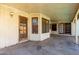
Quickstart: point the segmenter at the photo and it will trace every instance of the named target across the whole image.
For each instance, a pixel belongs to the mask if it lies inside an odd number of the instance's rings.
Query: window
[[[49,32],[49,20],[42,18],[42,33],[45,33]]]
[[[38,17],[32,17],[32,33],[36,34],[35,33],[37,34],[38,32]]]
[[[56,31],[57,29],[57,24],[52,24],[52,31]]]

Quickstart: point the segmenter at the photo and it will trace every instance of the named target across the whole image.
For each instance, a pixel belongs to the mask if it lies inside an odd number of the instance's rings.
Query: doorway
[[[59,34],[71,34],[71,23],[61,23],[63,24],[59,24],[58,29]]]
[[[28,35],[27,31],[28,32],[27,28],[28,30],[27,25],[27,18],[23,16],[19,16],[19,41],[22,41],[27,40],[27,33]]]
[[[63,25],[63,23],[60,23],[58,26],[58,30],[59,34],[64,34]]]
[[[71,34],[71,23],[65,23],[65,33],[67,34]]]

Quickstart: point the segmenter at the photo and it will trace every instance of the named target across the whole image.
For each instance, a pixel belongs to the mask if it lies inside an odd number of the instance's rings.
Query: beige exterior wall
[[[71,35],[74,36],[75,36],[75,30],[76,32],[75,26],[76,26],[74,22],[71,22]]]
[[[49,34],[51,33],[47,33],[43,34],[41,33],[42,29],[41,31],[42,25],[40,24],[42,24],[41,20],[42,22],[41,17],[43,17],[49,20],[50,19],[46,16],[42,14],[38,13],[34,13],[28,14],[27,12],[21,11],[17,9],[10,7],[6,5],[0,5],[0,48],[2,48],[13,45],[19,43],[19,15],[22,16],[29,18],[28,19],[28,38],[26,39],[34,41],[40,41],[45,39],[49,37],[50,35]],[[31,17],[33,17],[34,16],[39,18],[38,25],[40,26],[38,28],[40,29],[38,31],[40,32],[37,34],[32,34],[32,25],[31,21],[32,23]],[[11,12],[13,12],[13,16],[10,15]]]
[[[1,7],[0,12],[0,48],[6,47],[12,45],[17,44],[19,41],[19,17],[18,16],[20,15],[25,17],[29,17],[28,13],[21,11],[11,7],[5,5],[1,5],[0,9]],[[10,16],[10,12],[13,12],[14,13],[13,17]],[[28,25],[28,27],[29,27],[29,26]],[[28,32],[28,34],[29,34],[29,33]],[[29,38],[29,35],[28,36]]]
[[[50,29],[48,33],[42,33],[42,18],[44,18],[48,20],[49,20],[49,24],[50,22],[50,18],[47,16],[43,14],[40,14],[40,18],[41,18],[40,22],[40,26],[41,32],[40,30],[41,36],[41,41],[46,39],[49,38],[50,38]],[[50,27],[50,26],[49,25],[49,27]]]
[[[51,19],[47,16],[41,13],[31,13],[30,15],[30,19],[31,21],[29,22],[32,22],[31,18],[34,17],[38,17],[38,34],[32,34],[32,23],[29,24],[31,25],[30,32],[30,40],[35,41],[41,41],[46,39],[50,37],[50,32],[46,33],[42,33],[42,17],[49,20]]]
[[[39,41],[40,39],[40,13],[30,13],[30,40],[33,41]],[[39,31],[38,29],[38,34],[32,34],[32,17],[38,17],[38,27]]]
[[[72,26],[71,24],[72,35],[75,36],[75,35],[79,36],[79,19],[77,19],[77,15],[79,14],[79,8],[78,11],[77,11],[75,16],[73,20],[73,22],[71,22]]]

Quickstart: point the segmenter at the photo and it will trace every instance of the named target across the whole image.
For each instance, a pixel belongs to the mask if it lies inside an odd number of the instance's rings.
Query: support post
[[[77,16],[75,19],[75,34],[76,44],[79,44],[78,40],[77,29]]]

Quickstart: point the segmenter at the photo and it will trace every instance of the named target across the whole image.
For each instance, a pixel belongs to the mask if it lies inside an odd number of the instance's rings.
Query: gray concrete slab
[[[4,48],[0,49],[0,55],[79,55],[79,45],[74,44],[73,42],[69,41],[67,36],[55,35],[50,35],[52,36],[48,39],[40,42],[34,42],[30,41],[22,43],[20,43],[16,45]]]

